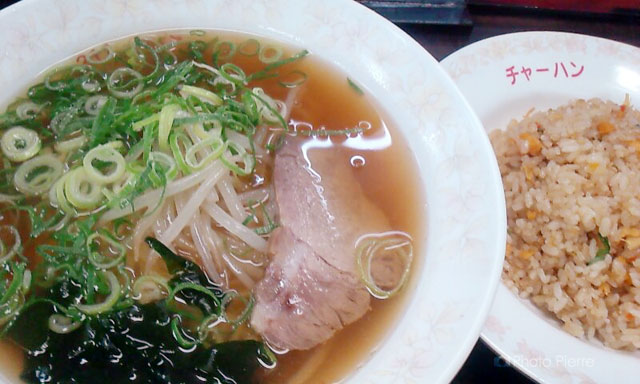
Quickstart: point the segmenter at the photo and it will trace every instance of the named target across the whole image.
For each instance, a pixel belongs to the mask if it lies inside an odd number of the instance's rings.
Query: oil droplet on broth
[[[359,168],[364,166],[366,163],[365,159],[363,156],[359,155],[355,155],[351,157],[350,161],[351,165],[355,168]]]

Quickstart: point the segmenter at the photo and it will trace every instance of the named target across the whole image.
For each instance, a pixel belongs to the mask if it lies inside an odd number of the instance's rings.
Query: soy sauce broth
[[[283,101],[295,94],[293,106],[289,120],[289,129],[298,130],[318,129],[339,130],[365,128],[364,132],[308,139],[330,142],[333,149],[346,155],[350,162],[355,176],[370,200],[380,207],[387,216],[393,228],[411,235],[414,240],[414,254],[420,255],[424,245],[419,243],[424,229],[424,199],[415,162],[405,139],[386,116],[383,106],[377,103],[374,95],[362,94],[345,75],[325,61],[312,54],[303,59],[280,67],[279,72],[283,77],[254,81],[248,85],[263,88],[266,94]],[[418,256],[413,261],[410,281],[398,295],[387,301],[372,299],[371,309],[364,317],[340,331],[327,342],[308,351],[295,351],[280,355],[275,369],[262,371],[256,381],[263,383],[331,383],[340,381],[365,362],[375,348],[381,344],[401,315],[413,289],[422,261]],[[260,37],[236,33],[212,31],[203,32],[171,31],[147,35],[163,43],[180,42],[171,51],[179,61],[192,58],[187,42],[232,41],[238,46],[250,39],[257,39],[260,44],[283,48],[283,58],[300,51]],[[2,372],[16,381],[21,368],[22,353],[9,341],[3,341],[0,345]],[[219,63],[232,62],[248,74],[258,71],[265,66],[256,56],[236,52],[231,59],[220,58]],[[298,73],[306,74],[306,81],[294,89],[280,84],[283,80],[299,78]],[[132,40],[128,38],[109,43],[116,52],[126,49]],[[203,58],[196,60],[212,65],[213,43],[201,53]],[[88,50],[69,59],[69,63],[84,63],[92,51]],[[31,263],[37,263],[34,248],[38,244],[33,242],[24,250]],[[122,64],[110,63],[98,67],[106,71]],[[5,215],[0,218],[2,224],[16,218]],[[26,225],[21,236],[27,240]],[[37,241],[45,241],[45,237],[40,237]],[[246,51],[252,50],[247,44]]]

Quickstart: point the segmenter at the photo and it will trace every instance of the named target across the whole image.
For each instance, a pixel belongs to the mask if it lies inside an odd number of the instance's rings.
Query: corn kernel
[[[534,252],[533,250],[524,250],[526,251],[522,251],[519,256],[520,256],[521,259],[526,260],[530,259]]]
[[[542,144],[539,139],[529,133],[526,132],[519,135],[520,138],[527,141],[528,145],[528,154],[533,155],[537,155],[541,152],[542,146]]]
[[[609,134],[615,130],[615,127],[611,123],[602,121],[604,122],[597,123],[597,129],[600,134],[603,135]]]

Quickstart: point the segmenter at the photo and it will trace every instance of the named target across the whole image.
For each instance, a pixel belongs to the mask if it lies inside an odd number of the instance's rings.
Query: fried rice
[[[634,350],[640,348],[640,112],[631,108],[628,97],[622,105],[597,99],[577,100],[556,109],[529,113],[520,121],[513,120],[505,130],[494,130],[490,136],[501,169],[507,204],[508,227],[507,248],[503,276],[505,284],[523,298],[529,299],[540,308],[558,319],[562,327],[573,336],[601,340],[607,347]]]

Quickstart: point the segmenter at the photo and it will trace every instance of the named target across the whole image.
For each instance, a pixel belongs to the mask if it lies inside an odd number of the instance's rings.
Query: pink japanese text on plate
[[[585,69],[584,66],[571,61],[568,62],[558,61],[549,66],[535,67],[530,67],[525,65],[517,66],[513,65],[505,68],[505,76],[510,83],[510,85],[514,85],[517,83],[532,81],[541,76],[551,76],[554,78],[575,78],[581,76]]]

